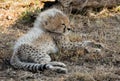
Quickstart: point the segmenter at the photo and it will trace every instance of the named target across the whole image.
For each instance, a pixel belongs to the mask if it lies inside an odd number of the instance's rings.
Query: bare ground
[[[114,8],[110,10],[106,9],[104,9],[100,12],[95,12],[94,14],[94,11],[85,16],[79,14],[75,15],[68,14],[69,18],[70,16],[71,23],[74,23],[75,31],[70,37],[72,41],[77,41],[89,39],[90,40],[94,40],[101,43],[105,44],[106,46],[109,50],[104,50],[103,48],[103,52],[100,54],[93,53],[91,54],[86,53],[84,50],[68,51],[62,50],[57,54],[51,55],[52,59],[54,60],[61,61],[67,64],[68,69],[68,73],[66,74],[59,74],[54,72],[48,71],[38,73],[34,73],[20,70],[16,70],[12,68],[6,60],[8,60],[8,62],[12,54],[14,44],[18,37],[22,36],[25,33],[33,26],[34,16],[35,13],[41,12],[37,9],[40,7],[38,2],[33,2],[32,0],[28,0],[27,2],[20,0],[22,1],[17,1],[13,2],[12,0],[8,1],[4,1],[0,2],[0,81],[120,81],[120,8],[118,7]]]

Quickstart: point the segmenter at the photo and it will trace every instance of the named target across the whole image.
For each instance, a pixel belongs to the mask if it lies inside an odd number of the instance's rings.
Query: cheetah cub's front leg
[[[95,42],[96,41],[85,40],[87,41],[77,42],[72,42],[70,41],[68,36],[64,35],[66,36],[62,36],[57,39],[58,41],[59,42],[57,42],[62,49],[73,50],[74,50],[78,49],[83,48],[89,53],[101,53],[102,49],[106,49],[106,48],[103,44]],[[59,39],[60,40],[58,40],[58,39]]]

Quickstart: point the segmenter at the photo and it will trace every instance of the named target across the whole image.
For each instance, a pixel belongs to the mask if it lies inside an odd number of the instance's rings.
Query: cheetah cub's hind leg
[[[65,67],[67,66],[64,64],[65,63],[53,61],[48,63],[54,66]]]
[[[51,65],[52,63],[51,61],[51,64],[47,63],[50,65],[48,69],[54,71],[58,73],[67,73],[67,69],[58,65],[58,63],[53,65]]]
[[[42,71],[46,69],[46,70],[50,70],[60,73],[67,73],[67,70],[65,66],[66,66],[64,63],[60,62],[51,62],[51,57],[45,52],[44,52],[40,49],[38,49],[34,46],[26,44],[24,44],[20,46],[16,53],[12,56],[11,60],[11,64],[16,68],[26,70],[33,72],[37,72]]]
[[[43,64],[47,64],[48,66],[48,68],[46,69],[50,70],[60,73],[67,73],[66,65],[65,64],[61,62],[51,61],[51,57],[46,53],[44,53],[40,51],[39,50],[37,54],[42,54],[38,56],[37,57],[37,60],[35,56],[34,58],[35,55],[33,57],[33,59],[36,63]]]
[[[46,64],[47,65],[47,69],[50,70],[60,73],[67,73],[66,65],[65,64],[61,62],[51,61],[51,57],[48,55],[50,54],[48,54],[42,50],[38,49],[35,47],[27,45],[27,48],[30,47],[31,48],[31,52],[29,58],[32,58],[30,59],[34,60],[35,63],[42,64]],[[28,49],[26,49],[26,53],[27,52],[30,50]],[[22,50],[24,50],[23,48]],[[24,54],[23,56],[25,56]]]
[[[49,65],[48,70],[50,70],[54,71],[58,73],[67,73],[66,65],[65,64],[61,62],[51,61],[47,62],[49,61],[42,61],[44,60],[40,61],[41,64],[45,64]],[[49,58],[51,59],[50,56]],[[45,56],[45,58],[46,58],[46,57]],[[48,58],[48,57],[47,56],[47,58]],[[44,59],[44,58],[43,57],[43,59]]]

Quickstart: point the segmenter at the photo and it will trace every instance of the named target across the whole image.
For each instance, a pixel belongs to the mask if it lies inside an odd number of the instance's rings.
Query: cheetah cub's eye
[[[62,27],[63,25],[65,29],[66,27],[66,26],[63,22]]]
[[[63,32],[67,31],[66,30],[66,26],[63,22],[62,26],[65,28],[63,28]]]

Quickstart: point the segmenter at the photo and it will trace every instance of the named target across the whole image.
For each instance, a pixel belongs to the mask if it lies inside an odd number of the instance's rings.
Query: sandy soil
[[[12,68],[9,64],[9,60],[12,54],[14,44],[18,37],[22,36],[24,34],[33,26],[34,16],[37,13],[41,11],[38,11],[39,4],[37,2],[35,3],[30,0],[29,4],[28,2],[19,1],[14,2],[11,0],[10,1],[0,2],[0,81],[120,81],[120,15],[119,11],[115,11],[104,9],[96,14],[93,15],[93,13],[91,12],[92,15],[86,16],[80,15],[81,14],[76,15],[72,15],[68,14],[72,23],[74,23],[75,27],[75,31],[71,38],[78,41],[81,40],[87,40],[85,39],[93,40],[105,44],[105,46],[110,49],[109,50],[105,50],[103,49],[101,54],[92,53],[92,54],[85,53],[83,50],[69,51],[62,51],[57,54],[52,55],[50,56],[54,59],[53,60],[61,61],[67,64],[68,69],[68,73],[66,74],[59,74],[54,72],[48,71],[38,73],[34,73],[20,70],[16,70]],[[35,10],[36,8],[37,12]]]

